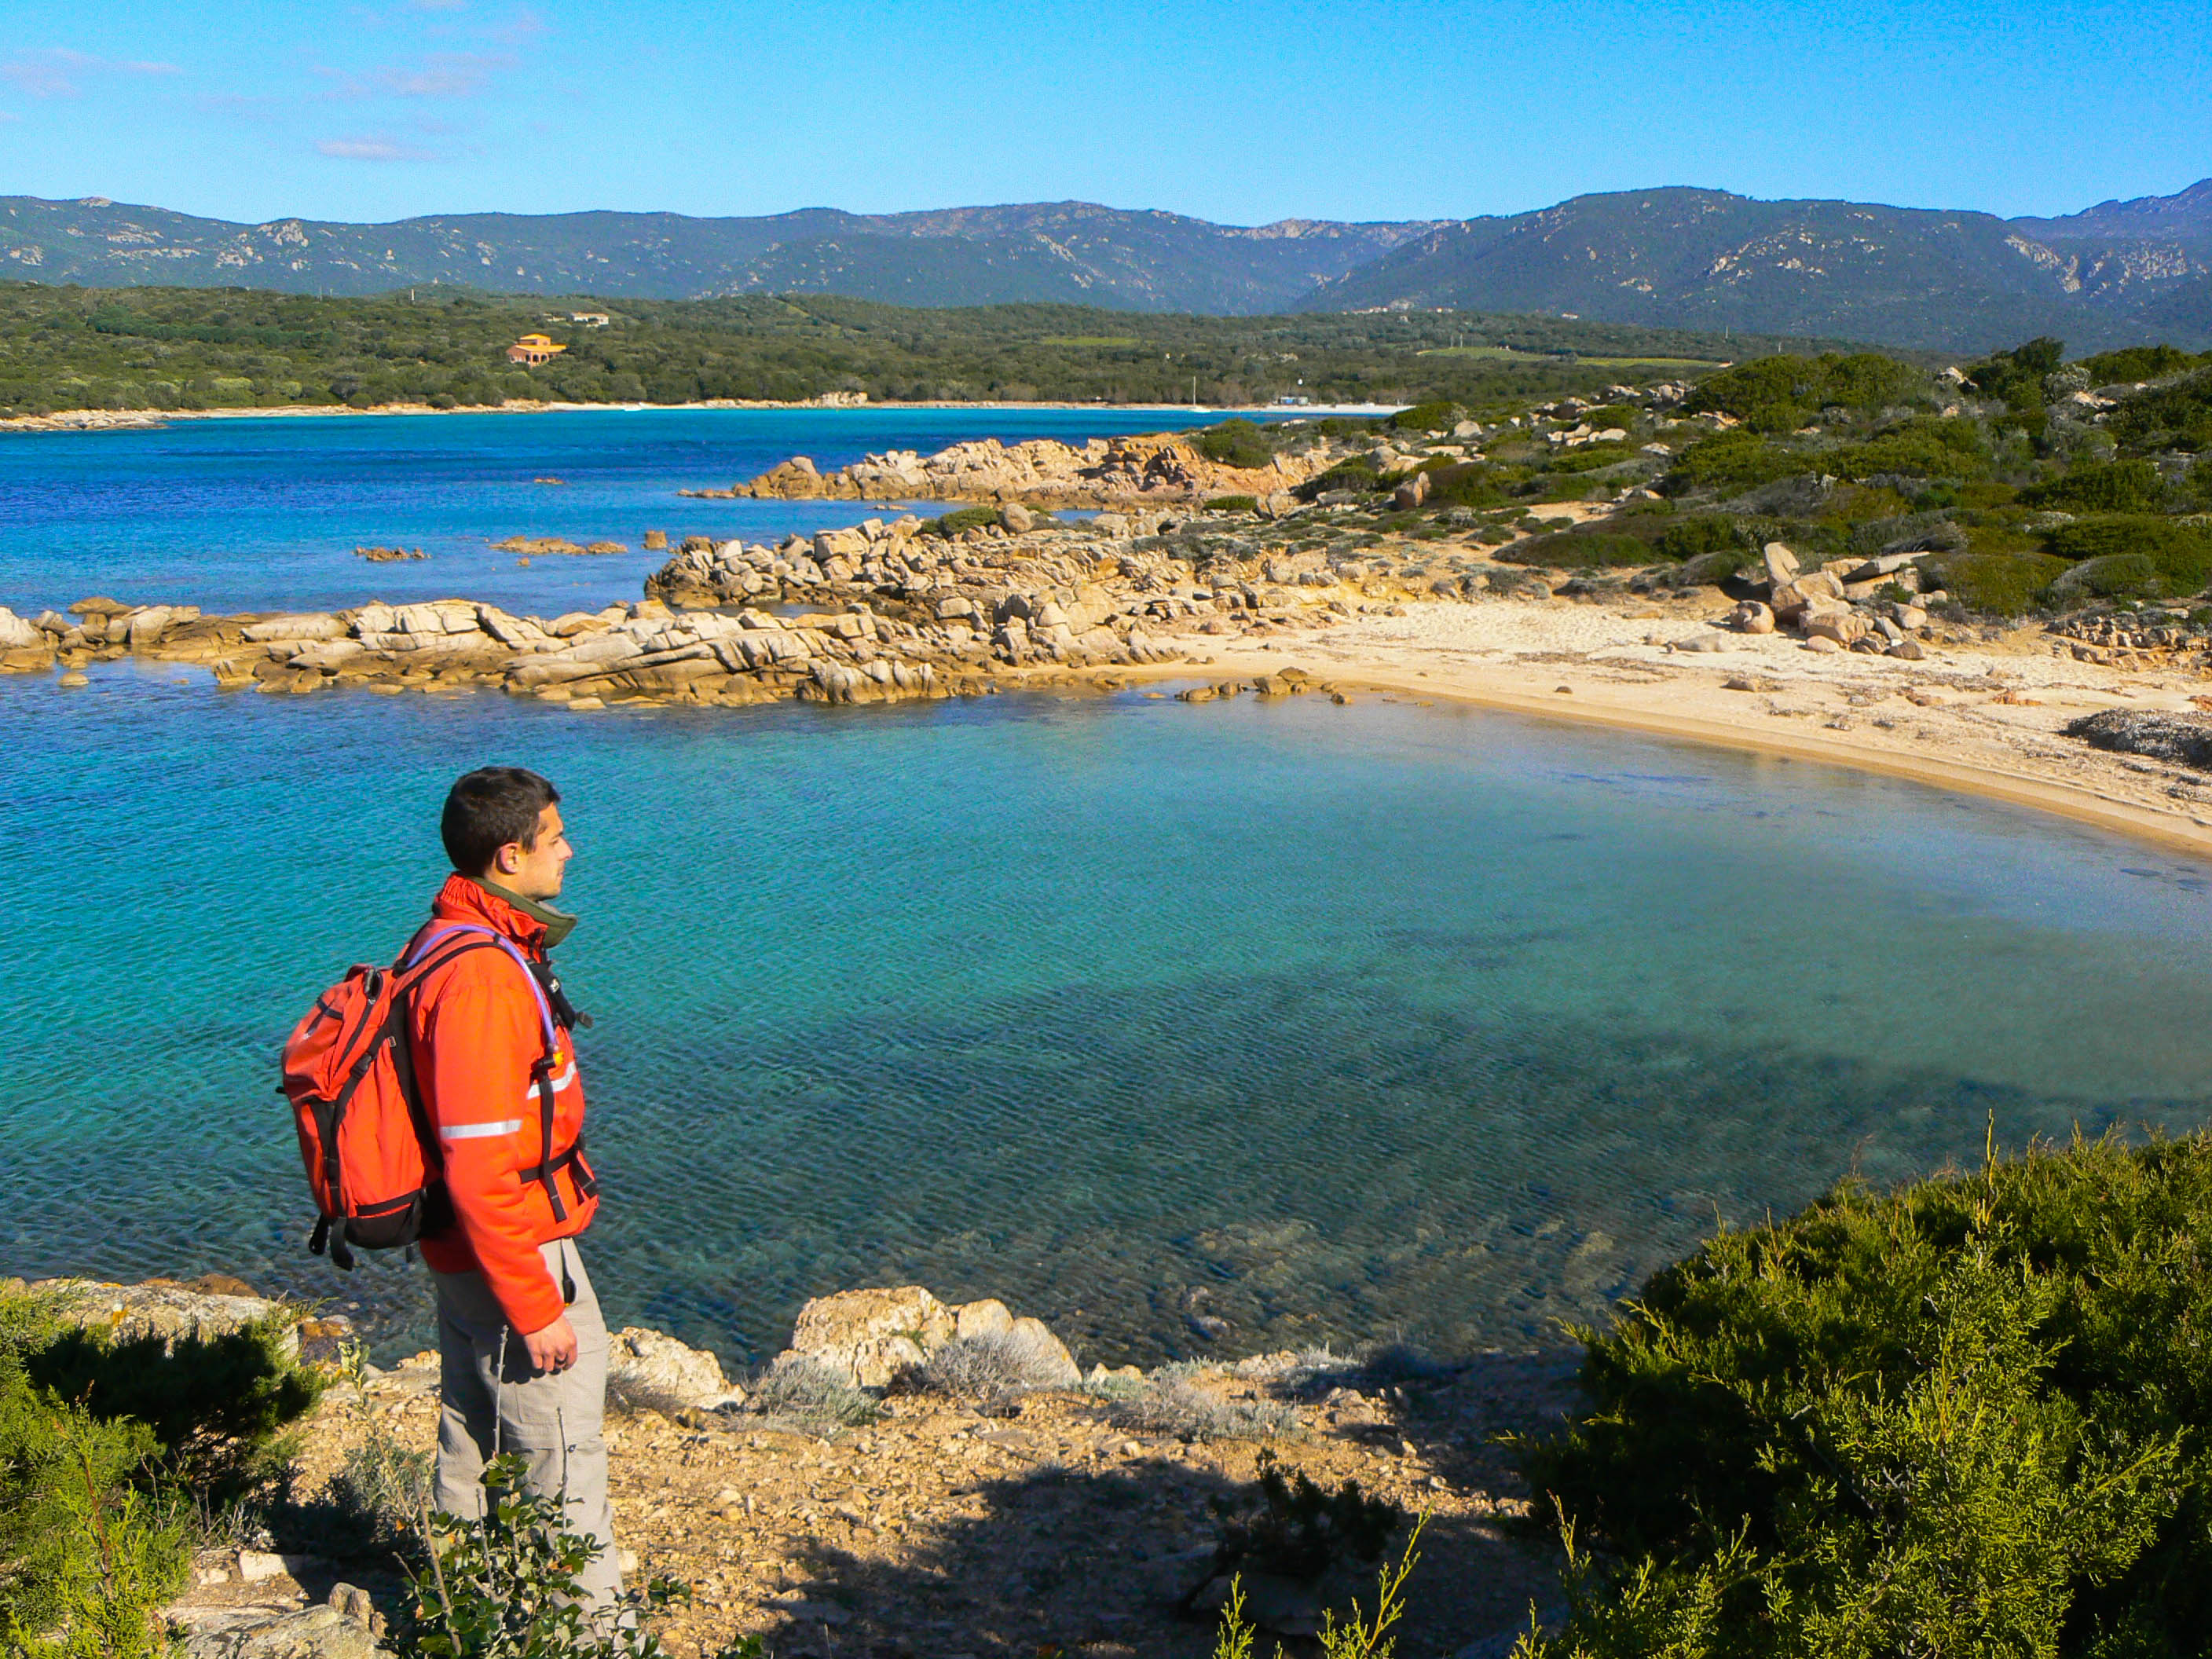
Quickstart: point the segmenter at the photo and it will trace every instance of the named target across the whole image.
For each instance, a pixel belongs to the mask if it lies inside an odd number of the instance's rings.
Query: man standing
[[[483,1465],[499,1452],[522,1455],[532,1490],[564,1497],[571,1527],[604,1547],[580,1576],[595,1611],[609,1607],[621,1591],[602,1428],[609,1345],[600,1310],[575,1242],[597,1212],[596,1182],[583,1158],[584,1100],[569,1030],[576,1020],[547,957],[574,926],[574,918],[554,908],[571,851],[552,784],[523,768],[477,769],[455,781],[444,805],[440,832],[454,870],[437,895],[415,951],[437,940],[488,937],[496,947],[464,950],[425,980],[414,1004],[410,1036],[416,1076],[441,1155],[451,1216],[426,1228],[420,1247],[434,1279],[440,1335],[441,1417],[436,1485],[437,1507],[462,1516],[481,1513]]]

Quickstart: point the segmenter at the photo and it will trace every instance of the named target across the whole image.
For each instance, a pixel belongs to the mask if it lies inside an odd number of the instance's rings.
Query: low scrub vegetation
[[[875,1397],[857,1388],[824,1365],[803,1358],[769,1365],[751,1380],[744,1408],[821,1434],[834,1428],[865,1425],[878,1419],[882,1408]]]
[[[1200,454],[1218,464],[1250,471],[1270,465],[1275,452],[1264,428],[1249,419],[1233,418],[1196,433],[1192,441]]]
[[[1120,1427],[1139,1433],[1167,1434],[1186,1441],[1262,1439],[1297,1432],[1301,1425],[1295,1406],[1261,1398],[1232,1399],[1202,1386],[1170,1367],[1156,1375],[1113,1406],[1112,1420]]]
[[[978,506],[962,508],[927,521],[922,525],[922,532],[945,539],[951,539],[971,529],[984,529],[1000,523],[1000,508]]]
[[[193,1521],[262,1494],[276,1478],[285,1449],[283,1432],[315,1403],[319,1385],[286,1359],[273,1322],[219,1336],[114,1340],[101,1330],[79,1328],[54,1296],[0,1292],[0,1633],[9,1653],[40,1659],[151,1659],[167,1648],[151,1615],[184,1584]]]
[[[1771,1656],[2058,1654],[2150,1659],[2201,1652],[2212,1602],[2212,1142],[2203,1135],[2131,1148],[2114,1139],[2050,1147],[1881,1194],[1850,1181],[1791,1220],[1721,1236],[1650,1281],[1608,1332],[1583,1331],[1588,1409],[1560,1434],[1516,1449],[1545,1519],[1569,1541],[1572,1607],[1563,1630],[1523,1641],[1522,1659],[1769,1659]]]
[[[1878,354],[1828,354],[1813,357],[1783,356],[1759,358],[1717,373],[1699,383],[1687,406],[1692,412],[1720,411],[1741,421],[1755,433],[1782,434],[1801,428],[1827,406],[1869,412],[1908,401],[1923,392],[1925,377],[1909,365]]]
[[[412,1572],[413,1604],[399,1642],[400,1659],[662,1659],[666,1650],[644,1621],[690,1596],[688,1589],[672,1579],[656,1577],[628,1595],[616,1617],[594,1619],[581,1599],[583,1571],[612,1541],[576,1534],[558,1497],[533,1494],[523,1487],[527,1462],[510,1454],[485,1468],[483,1515],[464,1518],[441,1513],[424,1517],[442,1541]],[[716,1659],[765,1659],[764,1645],[754,1636],[723,1650]]]

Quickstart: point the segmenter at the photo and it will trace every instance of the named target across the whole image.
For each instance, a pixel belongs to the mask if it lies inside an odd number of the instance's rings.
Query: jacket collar
[[[449,876],[433,902],[432,912],[436,920],[468,923],[489,927],[532,954],[540,955],[559,943],[574,924],[574,918],[536,901],[493,887],[481,880],[456,872]]]

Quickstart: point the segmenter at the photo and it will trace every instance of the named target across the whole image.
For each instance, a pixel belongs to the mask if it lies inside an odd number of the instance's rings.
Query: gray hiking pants
[[[483,1467],[497,1453],[518,1453],[528,1461],[530,1489],[544,1494],[564,1494],[569,1527],[605,1546],[580,1574],[591,1608],[604,1611],[619,1593],[620,1583],[603,1430],[609,1342],[599,1306],[574,1240],[563,1239],[540,1247],[550,1274],[560,1285],[564,1268],[576,1294],[566,1311],[578,1342],[578,1360],[565,1372],[533,1373],[522,1335],[514,1331],[481,1273],[433,1273],[438,1311],[441,1413],[435,1494],[436,1507],[459,1516],[482,1513]]]

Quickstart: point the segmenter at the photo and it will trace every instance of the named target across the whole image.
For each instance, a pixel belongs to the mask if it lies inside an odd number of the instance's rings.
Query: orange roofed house
[[[565,345],[556,343],[546,335],[539,332],[523,335],[517,343],[507,349],[506,355],[509,362],[531,367],[541,366],[568,349]]]

